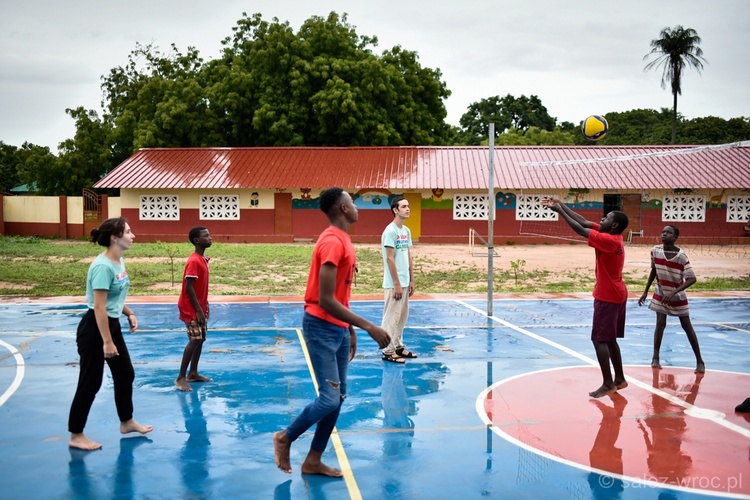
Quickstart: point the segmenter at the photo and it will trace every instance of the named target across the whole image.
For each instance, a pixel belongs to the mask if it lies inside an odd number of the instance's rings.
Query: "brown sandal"
[[[396,353],[399,357],[413,359],[418,357],[417,355],[413,353],[408,351],[404,348],[398,348],[400,349],[396,349]]]
[[[401,364],[405,363],[405,360],[397,354],[395,353],[389,354],[383,353],[382,358],[383,361],[387,361],[389,362]]]

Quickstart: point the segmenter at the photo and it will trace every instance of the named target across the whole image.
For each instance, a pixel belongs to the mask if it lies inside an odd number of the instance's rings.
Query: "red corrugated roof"
[[[93,186],[97,188],[155,189],[250,189],[323,188],[339,186],[349,189],[421,190],[435,188],[455,190],[487,190],[489,155],[489,147],[340,147],[192,148],[140,149]],[[555,189],[584,188],[595,189],[750,188],[750,141],[731,145],[694,147],[677,146],[543,146],[495,147],[495,188],[500,189]]]

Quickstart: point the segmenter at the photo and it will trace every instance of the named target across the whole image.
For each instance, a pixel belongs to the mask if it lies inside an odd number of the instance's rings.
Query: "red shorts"
[[[619,338],[623,338],[625,333],[626,305],[627,301],[620,304],[600,301],[595,299],[594,304],[593,324],[592,327],[591,340],[603,342],[613,341]]]

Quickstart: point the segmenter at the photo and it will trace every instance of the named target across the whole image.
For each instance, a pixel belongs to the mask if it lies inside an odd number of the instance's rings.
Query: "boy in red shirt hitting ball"
[[[595,399],[628,387],[623,370],[621,354],[617,339],[624,337],[626,306],[628,291],[622,278],[625,256],[622,234],[629,222],[626,214],[620,211],[609,212],[598,224],[587,220],[572,210],[556,198],[545,198],[541,203],[559,214],[574,231],[588,240],[588,245],[595,249],[596,261],[595,273],[596,281],[593,293],[595,301],[591,339],[594,345],[603,380],[602,386],[588,394]],[[614,378],[610,369],[610,360],[614,369]]]

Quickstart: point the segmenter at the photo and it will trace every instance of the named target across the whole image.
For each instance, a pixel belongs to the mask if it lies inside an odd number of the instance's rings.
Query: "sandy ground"
[[[583,244],[563,244],[558,245],[503,246],[495,247],[499,256],[493,257],[493,268],[498,269],[510,269],[510,262],[520,259],[525,261],[524,270],[542,269],[552,271],[587,270],[593,273],[594,267],[594,250]],[[750,246],[743,247],[718,247],[684,248],[698,277],[741,277],[750,275]],[[472,256],[467,245],[416,244],[413,248],[413,255],[426,257],[432,260],[442,261],[449,265],[454,262],[470,263],[488,269],[488,256]],[[627,246],[626,251],[626,261],[624,271],[641,271],[646,275],[650,267],[650,246]],[[376,244],[371,248],[378,248]]]

